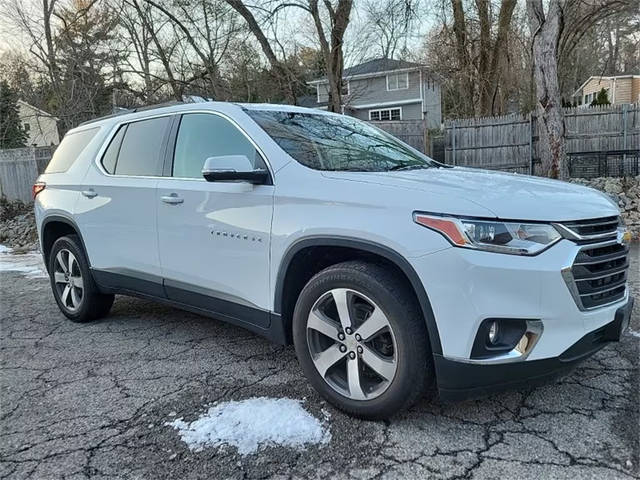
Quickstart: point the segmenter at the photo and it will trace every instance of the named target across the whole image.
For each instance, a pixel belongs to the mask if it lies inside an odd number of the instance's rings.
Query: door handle
[[[93,189],[89,189],[81,192],[83,196],[84,196],[91,199],[92,198],[96,197],[98,194]]]
[[[161,197],[161,200],[165,203],[175,205],[180,204],[184,202],[184,199],[180,197],[175,193],[172,193],[172,194],[164,196]]]

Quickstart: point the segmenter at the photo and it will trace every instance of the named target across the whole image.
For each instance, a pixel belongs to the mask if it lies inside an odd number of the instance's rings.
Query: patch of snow
[[[235,446],[240,454],[244,455],[256,452],[260,448],[268,446],[283,446],[302,450],[308,444],[327,444],[331,438],[330,432],[314,417],[303,408],[301,401],[287,398],[271,398],[261,397],[237,401],[224,402],[211,407],[195,421],[189,423],[180,418],[164,424],[178,429],[179,435],[192,451],[200,451],[205,447],[221,447],[226,445]]]
[[[629,334],[637,338],[640,338],[640,332],[634,330],[630,328],[627,329],[629,330],[627,330]]]
[[[7,271],[24,273],[27,277],[32,278],[48,277],[47,276],[43,261],[42,256],[39,252],[35,251],[24,253],[12,253],[11,249],[3,245],[0,245],[0,272]]]

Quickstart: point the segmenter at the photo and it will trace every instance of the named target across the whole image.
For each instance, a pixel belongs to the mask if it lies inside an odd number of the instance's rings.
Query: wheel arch
[[[63,236],[72,234],[78,236],[90,267],[91,266],[86,247],[78,225],[72,219],[65,216],[57,215],[50,215],[43,220],[41,228],[41,247],[45,265],[48,271],[49,265],[49,255],[52,247],[56,240]]]
[[[421,308],[428,332],[431,349],[433,354],[442,354],[442,348],[437,326],[429,298],[419,277],[409,262],[398,252],[386,246],[371,241],[348,237],[324,236],[315,236],[297,240],[287,250],[281,260],[276,279],[274,298],[274,312],[282,316],[285,332],[291,332],[291,318],[287,311],[287,303],[293,300],[287,298],[287,291],[295,277],[293,270],[300,259],[300,255],[304,256],[305,252],[318,248],[338,248],[368,257],[376,257],[381,258],[392,265],[404,275],[411,286]],[[330,264],[338,263],[352,257],[338,258]],[[303,285],[298,288],[298,293],[302,289]]]

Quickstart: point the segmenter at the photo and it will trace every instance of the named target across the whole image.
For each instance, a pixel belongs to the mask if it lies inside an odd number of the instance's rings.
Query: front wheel
[[[351,260],[325,269],[312,278],[302,291],[295,307],[293,322],[293,335],[297,355],[304,372],[316,390],[332,404],[352,415],[368,419],[386,418],[414,403],[434,380],[433,365],[426,328],[419,306],[410,291],[409,283],[397,273],[370,263]]]

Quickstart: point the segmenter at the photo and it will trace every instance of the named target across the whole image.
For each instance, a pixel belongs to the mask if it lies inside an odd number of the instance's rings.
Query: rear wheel
[[[101,293],[96,285],[90,272],[88,262],[78,237],[74,234],[57,239],[53,245],[49,257],[49,274],[54,297],[62,313],[71,320],[77,322],[84,322],[100,318],[107,315],[114,300],[114,296]]]
[[[376,265],[357,261],[339,264],[325,269],[310,280],[301,293],[295,308],[293,324],[294,341],[298,358],[305,373],[314,387],[329,401],[352,415],[372,419],[387,418],[398,411],[411,405],[422,395],[433,378],[432,360],[424,321],[415,299],[409,294],[407,282],[398,275]]]

